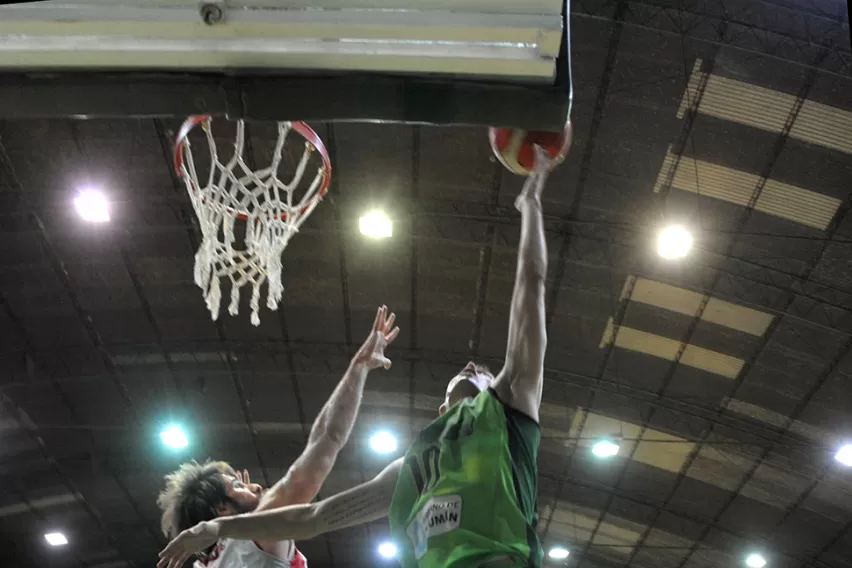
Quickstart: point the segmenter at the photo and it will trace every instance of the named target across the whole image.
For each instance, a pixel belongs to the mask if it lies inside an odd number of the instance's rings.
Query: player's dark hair
[[[157,503],[162,511],[161,526],[162,531],[167,538],[174,538],[183,530],[193,527],[199,522],[212,520],[218,516],[218,511],[221,507],[236,504],[228,495],[228,477],[236,477],[236,471],[226,462],[209,460],[201,464],[195,461],[182,464],[179,469],[165,476],[166,486],[157,498]]]

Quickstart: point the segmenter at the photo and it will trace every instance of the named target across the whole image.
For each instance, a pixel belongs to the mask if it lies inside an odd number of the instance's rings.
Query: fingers
[[[182,554],[177,549],[173,540],[169,545],[158,554],[160,558],[157,564],[157,568],[170,568],[174,562]]]
[[[169,567],[171,568],[181,568],[189,558],[190,555],[185,553],[179,557],[174,560],[172,566]]]
[[[377,331],[381,329],[381,325],[384,320],[384,313],[386,309],[386,306],[382,306],[377,309],[377,313],[373,324],[372,331],[373,332]]]
[[[385,319],[387,310],[386,306],[382,306],[378,308],[376,318],[374,322],[373,330],[377,331],[382,329],[382,325]]]
[[[556,162],[546,149],[536,144],[534,146],[535,154],[534,171],[540,173],[549,172],[556,164]]]
[[[250,483],[250,478],[248,470],[247,469],[243,471],[243,481],[244,485],[249,485]]]
[[[179,568],[183,565],[183,561],[185,557],[183,554],[178,554],[173,556],[168,564],[168,568]]]
[[[400,331],[400,327],[395,327],[390,333],[385,336],[386,343],[389,344],[394,341],[398,335]]]
[[[391,313],[389,317],[385,320],[383,328],[383,331],[394,328],[393,327],[393,326],[395,319],[395,313]]]
[[[179,568],[188,557],[186,553],[175,551],[177,550],[168,551],[168,546],[167,549],[160,553],[161,557],[157,564],[157,568]]]

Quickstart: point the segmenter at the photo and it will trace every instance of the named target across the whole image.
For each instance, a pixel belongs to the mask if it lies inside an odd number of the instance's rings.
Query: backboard
[[[564,0],[420,0],[415,4],[408,0],[79,0],[72,2],[26,2],[0,6],[0,116],[138,116],[179,117],[200,113],[257,120],[372,120],[450,124],[472,124],[562,130],[571,98]]]

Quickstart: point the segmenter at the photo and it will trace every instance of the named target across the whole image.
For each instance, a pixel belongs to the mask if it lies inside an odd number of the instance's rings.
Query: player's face
[[[232,513],[237,514],[246,513],[252,511],[257,507],[264,492],[263,488],[259,484],[253,483],[244,484],[239,478],[229,476],[227,479],[228,483],[228,494],[235,504],[234,506],[237,510]]]
[[[451,379],[446,390],[445,400],[438,412],[442,415],[451,407],[461,400],[474,397],[480,392],[489,386],[493,378],[489,373],[485,373],[478,371],[476,366],[473,362],[469,362],[460,373]]]

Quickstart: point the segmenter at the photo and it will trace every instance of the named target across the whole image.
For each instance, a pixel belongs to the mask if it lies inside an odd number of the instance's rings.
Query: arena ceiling
[[[852,223],[852,61],[844,3],[780,0],[769,2],[695,2],[687,12],[648,2],[603,2],[573,7],[575,145],[566,164],[554,173],[543,197],[550,256],[547,311],[549,336],[540,457],[540,533],[546,547],[567,546],[569,567],[704,568],[741,565],[751,551],[761,551],[771,568],[841,568],[852,558],[852,471],[833,459],[839,446],[852,438]],[[396,311],[403,333],[389,352],[394,367],[370,376],[359,423],[322,493],[328,495],[368,479],[390,459],[371,454],[366,439],[379,428],[390,429],[405,442],[435,415],[447,380],[471,358],[499,369],[504,349],[520,218],[511,206],[521,182],[494,163],[483,128],[315,122],[330,151],[335,171],[331,193],[284,253],[285,300],[279,312],[263,311],[256,329],[245,312],[213,322],[191,277],[199,233],[186,195],[170,164],[176,119],[6,119],[0,125],[0,353],[5,371],[0,388],[0,523],[4,566],[151,566],[162,545],[155,499],[165,474],[186,458],[224,458],[269,484],[281,477],[303,446],[310,424],[336,383],[381,303]],[[313,568],[376,566],[375,547],[388,533],[381,521],[299,544]],[[671,221],[692,229],[696,246],[682,262],[662,261],[653,250],[656,232]],[[101,225],[83,223],[71,206],[76,190],[96,185],[110,197],[112,221]],[[357,217],[370,208],[383,208],[394,221],[393,238],[373,241],[358,234]],[[169,420],[182,423],[192,442],[182,454],[163,449],[157,433]],[[590,452],[593,442],[606,437],[621,439],[619,456],[604,461]],[[251,149],[261,161],[273,141],[256,129]],[[66,533],[69,545],[51,550],[42,536],[53,529]]]

